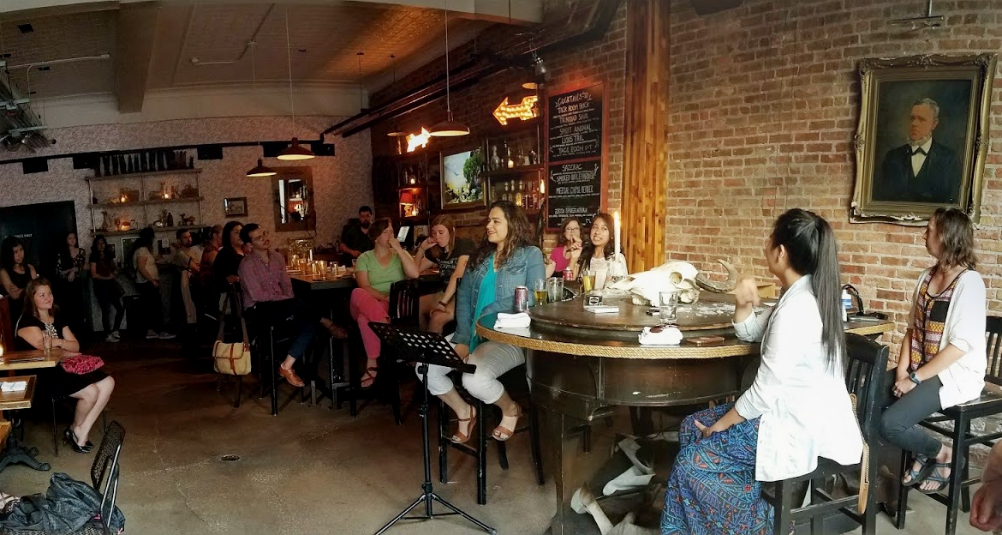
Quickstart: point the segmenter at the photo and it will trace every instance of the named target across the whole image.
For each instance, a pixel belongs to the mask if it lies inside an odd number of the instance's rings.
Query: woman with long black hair
[[[112,249],[108,246],[106,238],[102,235],[97,235],[92,242],[90,258],[90,271],[94,293],[102,313],[102,326],[106,334],[106,342],[118,342],[120,338],[119,330],[124,316],[124,306],[122,300],[124,293],[123,289],[116,279],[117,270]],[[110,308],[115,309],[115,319],[113,325],[110,320]]]
[[[593,219],[587,238],[582,246],[577,262],[572,265],[576,279],[587,271],[605,271],[606,277],[625,277],[628,273],[626,260],[621,251],[616,251],[613,237],[614,221],[610,214],[599,212]]]
[[[26,252],[23,242],[15,236],[7,236],[0,246],[0,293],[10,297],[9,305],[12,322],[16,322],[21,313],[24,300],[24,291],[29,282],[39,276],[33,266],[25,262]]]
[[[761,484],[807,474],[816,468],[820,456],[847,466],[860,462],[862,452],[862,438],[844,381],[844,328],[841,317],[839,270],[835,237],[828,222],[811,212],[793,208],[778,218],[764,250],[769,271],[782,282],[782,296],[776,305],[757,315],[753,307],[760,302],[754,278],[747,275],[738,279],[734,323],[737,336],[744,341],[761,341],[761,363],[753,384],[735,403],[724,404],[686,417],[679,432],[680,450],[668,482],[661,534],[772,534],[774,509],[761,497]]]

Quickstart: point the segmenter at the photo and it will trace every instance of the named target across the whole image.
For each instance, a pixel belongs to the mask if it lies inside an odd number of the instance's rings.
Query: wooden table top
[[[513,345],[527,349],[581,356],[634,359],[710,359],[758,355],[759,344],[738,340],[732,327],[716,329],[683,331],[683,341],[681,345],[640,345],[637,331],[587,328],[572,328],[561,330],[532,326],[526,331],[497,330],[493,328],[497,315],[491,314],[480,319],[476,327],[477,333],[484,339]],[[852,320],[846,326],[846,332],[864,335],[875,335],[894,330],[895,324],[889,321],[875,322]],[[711,346],[697,346],[686,343],[684,339],[710,335],[724,337],[724,343]]]
[[[309,286],[311,290],[351,289],[355,288],[357,285],[353,275],[347,275],[339,278],[323,280],[300,274],[289,275],[294,284],[304,284]]]
[[[581,298],[555,303],[551,303],[530,308],[528,312],[534,324],[556,328],[570,328],[641,332],[646,328],[660,324],[660,317],[646,314],[652,307],[634,305],[628,295],[615,297],[607,297],[602,305],[619,306],[619,312],[612,314],[595,314],[584,309]],[[733,295],[703,292],[695,304],[680,304],[677,308],[677,326],[681,331],[730,328],[734,310]]]
[[[28,369],[51,368],[56,366],[64,357],[69,356],[62,349],[54,348],[50,351],[50,355],[46,357],[43,350],[19,350],[7,352],[0,361],[0,371],[24,370]]]
[[[30,408],[35,388],[36,380],[36,376],[31,375],[20,376],[0,378],[0,384],[21,381],[27,381],[27,387],[23,390],[12,392],[0,392],[0,411],[14,410]]]

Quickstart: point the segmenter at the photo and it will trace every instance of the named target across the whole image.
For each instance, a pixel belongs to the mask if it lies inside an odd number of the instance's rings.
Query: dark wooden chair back
[[[1002,386],[1002,317],[992,316],[986,317],[986,344],[988,364],[985,378],[986,382],[990,382],[996,385]]]
[[[856,397],[856,413],[864,440],[870,441],[877,437],[879,423],[879,412],[878,401],[883,393],[889,351],[888,347],[862,336],[854,334],[846,334],[847,354],[845,376],[847,390]]]
[[[405,279],[392,284],[390,291],[389,314],[392,325],[408,327],[419,327],[420,294],[418,279]]]
[[[0,341],[4,346],[6,351],[14,349],[14,320],[11,316],[10,309],[9,297],[5,296],[0,296]]]

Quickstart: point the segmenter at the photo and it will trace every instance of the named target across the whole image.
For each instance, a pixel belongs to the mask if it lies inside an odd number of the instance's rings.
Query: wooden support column
[[[668,31],[669,3],[661,0],[631,0],[628,4],[626,58],[626,86],[623,184],[622,189],[622,227],[625,255],[631,272],[646,271],[665,262],[664,248],[667,177],[668,51]]]

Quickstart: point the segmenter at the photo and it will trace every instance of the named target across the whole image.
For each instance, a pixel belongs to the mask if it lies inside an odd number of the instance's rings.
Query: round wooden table
[[[581,455],[584,444],[594,451],[608,451],[613,443],[603,444],[590,431],[591,421],[612,417],[617,407],[665,407],[690,405],[737,395],[750,384],[757,366],[759,345],[738,340],[730,323],[733,312],[733,297],[715,295],[694,305],[679,305],[678,326],[684,335],[681,345],[642,346],[637,337],[644,327],[659,324],[659,318],[647,315],[648,307],[635,306],[626,299],[606,300],[620,309],[618,314],[596,314],[585,310],[581,298],[529,308],[532,324],[528,329],[514,330],[495,329],[496,313],[478,320],[476,331],[484,339],[513,345],[527,350],[527,370],[531,379],[533,405],[541,413],[544,429],[544,447],[556,481],[558,510],[552,524],[552,534],[578,533],[581,527],[567,505],[575,489],[590,478],[606,459],[604,455]],[[870,336],[893,330],[892,322],[863,322],[855,320],[846,324],[846,331]],[[695,346],[684,340],[709,335],[724,337],[723,343],[711,346]],[[631,408],[631,416],[636,417],[639,411]]]

